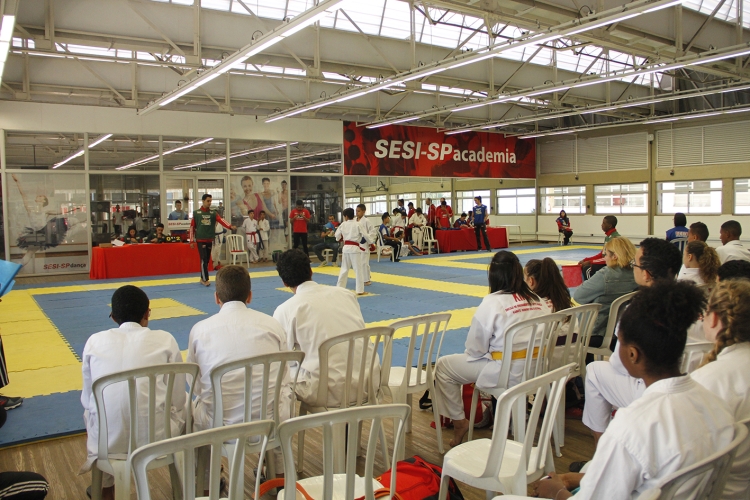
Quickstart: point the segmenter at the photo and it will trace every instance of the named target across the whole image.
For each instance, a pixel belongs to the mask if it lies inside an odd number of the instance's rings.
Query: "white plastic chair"
[[[393,263],[394,259],[394,255],[396,251],[395,249],[388,245],[385,245],[382,235],[379,231],[377,237],[376,245],[377,249],[377,261],[380,262],[381,255],[382,253],[382,249],[387,248],[392,251],[390,259]]]
[[[605,334],[600,347],[587,347],[587,353],[593,355],[595,359],[601,360],[606,356],[611,356],[612,354],[610,347],[613,335],[620,318],[624,310],[623,306],[627,304],[638,291],[636,291],[624,295],[614,300],[610,307],[607,325],[605,330]]]
[[[676,238],[669,241],[676,246],[677,246],[681,253],[683,252],[685,247],[688,242],[688,238]]]
[[[672,500],[684,486],[685,492],[689,491],[692,499],[699,500],[717,500],[722,498],[724,486],[728,477],[730,469],[738,448],[748,437],[748,429],[744,423],[736,423],[735,428],[735,436],[732,442],[727,447],[692,465],[676,472],[663,479],[657,488],[646,491],[639,496],[638,500],[654,499],[663,500]],[[684,485],[691,481],[691,485]]]
[[[244,412],[243,423],[271,419],[278,427],[280,412],[280,396],[283,386],[284,378],[290,363],[301,364],[304,358],[304,353],[300,351],[286,351],[237,360],[220,365],[214,368],[210,374],[214,399],[214,411],[213,428],[224,427],[223,394],[221,380],[229,372],[243,371],[244,383],[243,406]],[[268,416],[269,396],[269,383],[272,378],[270,372],[275,369],[274,387],[272,395],[273,415]],[[275,433],[271,433],[266,449],[268,451],[277,448],[281,445]],[[276,472],[273,457],[268,455],[268,478],[275,478]],[[199,458],[199,471],[205,470],[208,457],[206,453],[200,453]],[[236,446],[236,442],[225,443],[225,453],[227,457],[231,457]],[[203,485],[204,475],[198,474],[198,491],[203,491]],[[260,468],[256,476],[256,491],[260,487]],[[260,394],[260,403],[253,404],[253,394]],[[291,389],[293,394],[297,379],[296,371],[292,381]],[[290,418],[294,417],[294,400],[291,401]],[[254,380],[253,375],[261,375],[260,381]]]
[[[278,434],[281,441],[285,467],[285,489],[279,492],[277,500],[296,496],[283,494],[287,491],[294,491],[298,483],[314,499],[344,498],[349,499],[363,497],[367,500],[373,500],[375,490],[385,486],[395,493],[396,479],[396,457],[384,462],[392,471],[390,485],[383,485],[372,478],[378,437],[384,435],[383,420],[394,420],[394,450],[398,447],[403,439],[405,423],[412,408],[404,404],[391,404],[374,407],[362,407],[331,411],[324,414],[303,416],[284,422],[278,427]],[[298,481],[294,463],[292,440],[296,434],[314,429],[321,429],[323,438],[323,476],[307,478]],[[358,430],[367,422],[371,423],[364,468],[364,478],[356,474],[359,443]],[[335,441],[336,430],[345,426],[348,430],[346,446],[339,448]],[[335,456],[340,455],[342,450],[346,452],[345,469],[341,474],[335,472]]]
[[[138,445],[139,432],[145,423],[147,430],[146,436],[148,444],[156,441],[157,425],[162,426],[163,436],[159,439],[167,439],[171,437],[171,403],[174,390],[184,391],[187,375],[192,381],[189,386],[185,411],[186,433],[192,429],[192,406],[190,402],[193,392],[194,382],[199,374],[199,365],[192,363],[167,363],[118,372],[100,378],[93,382],[92,390],[94,395],[98,420],[98,447],[97,458],[92,469],[92,481],[91,494],[92,500],[101,500],[102,492],[103,471],[115,477],[115,500],[130,500],[130,469],[128,460]],[[117,422],[129,426],[129,438],[127,454],[110,454],[108,444],[107,408],[104,393],[105,389],[117,383],[127,383],[128,393],[129,422]],[[149,469],[169,466],[175,499],[179,499],[179,480],[173,455],[167,455],[150,464]],[[148,413],[145,421],[138,417],[138,386],[143,387],[145,380],[138,384],[138,379],[147,379],[148,392]],[[156,423],[156,411],[157,405],[163,408],[164,421]],[[165,399],[157,402],[157,393],[160,389],[165,391]]]
[[[320,345],[319,351],[320,369],[316,399],[314,404],[300,403],[299,415],[303,416],[309,413],[316,413],[361,406],[376,406],[382,398],[382,387],[388,384],[392,353],[393,327],[373,327],[341,335],[327,340]],[[329,406],[329,353],[334,349],[345,350],[347,361],[343,380],[350,382],[342,384],[338,381],[332,381],[341,385],[341,395],[338,406]],[[301,473],[304,463],[304,430],[299,433],[298,454],[298,466]],[[333,434],[334,449],[340,450],[344,449],[344,436],[340,431]],[[336,471],[340,473],[344,468],[343,455],[337,454]],[[384,462],[388,463],[385,436],[383,433],[382,439]],[[378,350],[382,345],[383,359],[379,361]],[[360,353],[355,355],[358,348]]]
[[[566,383],[575,364],[570,364],[523,382],[503,392],[498,398],[492,439],[480,439],[461,444],[448,451],[444,458],[440,493],[438,498],[446,498],[449,477],[486,491],[489,499],[495,491],[505,494],[525,495],[528,484],[555,470],[550,441],[556,413],[563,397]],[[528,394],[534,394],[534,401],[522,441],[506,439],[512,413],[521,403],[525,410]],[[540,415],[545,404],[546,408],[540,424]],[[538,427],[538,444],[533,446]]]
[[[713,342],[698,342],[686,344],[681,363],[681,373],[686,374],[691,373],[700,367],[707,354],[711,352],[715,345]]]
[[[244,257],[248,266],[249,266],[249,254],[246,249],[243,237],[239,235],[227,235],[226,240],[227,250],[231,256],[232,260],[232,265],[236,265],[238,258],[241,262],[242,255]]]
[[[438,240],[434,238],[433,228],[429,226],[422,227],[423,233],[423,239],[422,248],[420,248],[423,252],[426,248],[428,255],[431,254],[431,250],[433,245],[434,245],[436,249],[436,253],[440,253]]]
[[[586,364],[585,359],[589,341],[602,305],[595,303],[564,309],[560,313],[566,314],[569,322],[562,324],[561,331],[567,324],[568,330],[564,346],[554,347],[553,355],[550,365],[550,369],[555,369],[565,364],[572,362],[576,364],[571,373],[570,379],[580,376],[585,379]],[[559,409],[553,434],[555,446],[555,455],[558,457],[562,456],[560,450],[564,445],[565,417],[565,408],[562,404]]]
[[[503,345],[503,360],[523,361],[523,369],[519,383],[541,375],[548,371],[558,333],[567,315],[563,313],[553,313],[522,321],[512,326],[505,331]],[[497,397],[509,388],[512,363],[502,362],[500,374],[497,385],[493,388],[481,388],[482,391]],[[524,440],[523,416],[526,408],[525,402],[519,400],[517,409],[513,419],[515,440]],[[468,441],[472,441],[473,433],[473,427],[479,391],[475,386],[473,393],[469,422]],[[518,348],[523,344],[525,348]]]
[[[221,469],[222,449],[225,442],[232,441],[239,443],[230,457],[229,500],[244,500],[244,486],[245,454],[250,453],[260,453],[258,468],[262,468],[265,449],[270,435],[274,430],[274,423],[271,419],[248,423],[244,423],[197,432],[189,435],[172,438],[144,446],[134,451],[130,460],[135,478],[138,500],[151,500],[147,471],[163,456],[179,456],[183,465],[181,470],[182,474],[181,491],[185,492],[183,499],[194,500],[196,496],[196,471],[199,477],[203,477],[203,471],[196,469],[195,457],[196,451],[204,447],[210,447],[210,470],[209,493],[208,500],[219,500]]]
[[[396,332],[402,329],[411,328],[410,337],[404,366],[391,366],[389,380],[383,390],[390,395],[393,403],[405,403],[412,407],[412,394],[421,394],[429,390],[436,427],[438,445],[440,453],[444,453],[437,396],[434,385],[434,363],[439,357],[442,344],[451,316],[450,312],[416,317],[399,321],[389,325]],[[396,451],[398,460],[403,460],[405,456],[405,439],[402,443],[402,448]],[[411,433],[411,414],[406,424],[406,432]]]

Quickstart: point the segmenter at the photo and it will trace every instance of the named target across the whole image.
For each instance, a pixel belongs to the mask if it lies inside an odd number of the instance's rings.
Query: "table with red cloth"
[[[192,249],[188,243],[163,243],[159,244],[135,244],[109,248],[93,247],[90,269],[90,279],[103,279],[180,274],[189,273],[200,273],[200,261],[197,247]],[[208,269],[214,270],[211,264]]]
[[[463,229],[452,230],[436,230],[434,233],[440,248],[440,253],[447,253],[459,250],[467,250],[476,251],[477,248],[475,232],[473,228]],[[505,228],[497,227],[486,227],[487,233],[492,249],[508,248],[508,243],[507,232]],[[484,249],[484,242],[482,242],[483,247]]]

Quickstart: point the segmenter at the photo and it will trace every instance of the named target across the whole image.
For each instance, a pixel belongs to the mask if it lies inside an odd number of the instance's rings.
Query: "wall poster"
[[[77,272],[88,272],[89,263],[88,252],[88,238],[89,216],[87,194],[85,190],[85,173],[17,173],[8,175],[8,237],[10,241],[10,260],[24,266],[18,274],[47,274]]]
[[[240,228],[249,210],[253,210],[257,221],[261,210],[265,212],[270,226],[270,234],[269,259],[272,252],[276,250],[286,250],[288,246],[288,237],[291,232],[289,224],[289,190],[288,179],[286,175],[249,174],[231,174],[230,179],[230,199],[227,204],[231,207],[231,222],[239,228],[238,234],[245,234]]]
[[[536,178],[535,140],[505,137],[501,134],[471,131],[461,134],[447,135],[433,128],[392,125],[370,129],[358,126],[353,122],[344,122],[344,162],[346,175],[397,176],[491,178]]]

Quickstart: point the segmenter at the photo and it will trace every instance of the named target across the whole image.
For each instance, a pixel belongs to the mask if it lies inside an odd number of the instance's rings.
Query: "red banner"
[[[345,175],[448,177],[495,178],[536,178],[535,139],[506,138],[501,135],[474,131],[461,134],[447,135],[429,127],[416,127],[393,125],[371,129],[359,127],[353,122],[344,122],[344,155]]]

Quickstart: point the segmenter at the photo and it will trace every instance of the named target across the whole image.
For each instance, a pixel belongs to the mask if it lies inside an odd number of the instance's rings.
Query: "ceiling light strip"
[[[186,149],[200,145],[213,140],[213,137],[196,140],[165,151],[161,154],[164,156]],[[159,159],[159,154],[155,154],[140,159],[116,168],[116,170],[124,170],[147,163],[155,159]]]
[[[280,42],[338,9],[343,7],[344,2],[349,0],[322,0],[318,5],[296,16],[291,20],[280,25],[254,42],[245,46],[226,58],[219,64],[205,71],[196,78],[175,89],[150,103],[144,108],[138,111],[138,115],[145,115],[174,101],[227,72],[237,66],[243,64],[246,60]]]
[[[382,90],[414,80],[421,79],[434,74],[472,64],[494,57],[505,52],[529,46],[541,45],[550,41],[621,21],[644,13],[662,9],[681,3],[681,0],[644,0],[634,2],[567,22],[550,29],[517,39],[511,39],[506,42],[489,46],[473,51],[457,55],[448,60],[438,61],[407,72],[403,72],[371,85],[349,89],[331,97],[316,100],[292,107],[286,110],[268,115],[266,123],[286,118],[365,95],[375,91]]]
[[[84,148],[80,148],[79,150],[52,166],[52,169],[56,169],[72,160],[73,159],[82,156],[84,153]],[[88,148],[89,150],[93,148],[111,137],[114,135],[110,133],[98,137],[96,140],[89,144]]]

